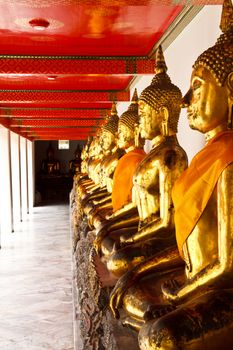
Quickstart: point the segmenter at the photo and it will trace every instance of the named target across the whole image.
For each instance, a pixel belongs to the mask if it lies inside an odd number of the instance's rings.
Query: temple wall
[[[220,34],[219,26],[221,13],[221,6],[215,5],[210,5],[204,7],[192,21],[165,51],[164,53],[168,69],[168,73],[171,78],[173,83],[177,85],[181,90],[183,95],[188,91],[192,69],[192,66],[199,54],[209,47],[213,45]],[[204,143],[204,137],[198,132],[194,131],[189,128],[186,116],[186,110],[184,109],[181,114],[178,133],[178,137],[181,145],[187,153],[189,160],[201,149]],[[148,75],[136,80],[131,89],[131,96],[136,86],[139,95],[145,87],[149,85],[153,76]],[[119,115],[128,107],[122,103],[117,105]],[[149,151],[150,147],[150,143],[146,143],[146,150]]]

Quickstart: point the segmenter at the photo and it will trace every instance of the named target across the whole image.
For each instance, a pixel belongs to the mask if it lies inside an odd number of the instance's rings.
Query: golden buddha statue
[[[110,154],[115,145],[114,141],[109,143],[108,144],[109,137],[106,138],[106,134],[103,126],[96,134],[94,140],[93,138],[90,144],[88,154],[88,158],[86,162],[86,172],[88,176],[87,186],[85,191],[85,187],[81,189],[85,192],[80,194],[81,199],[86,193],[94,192],[98,191],[100,187],[101,177],[101,164],[105,157]],[[111,114],[113,117],[116,112],[115,102],[113,104]],[[109,121],[110,118],[107,114],[105,124],[111,123],[114,121]],[[104,141],[104,146],[102,145]],[[85,152],[84,155],[85,158]]]
[[[105,153],[105,156],[101,165],[101,177],[100,182],[102,187],[107,187],[107,178],[111,178],[115,170],[116,165],[114,164],[114,160],[117,164],[119,158],[122,156],[122,152],[119,152],[119,149],[117,145],[117,134],[119,118],[117,112],[115,102],[112,106],[111,114],[106,123],[103,127],[102,136],[102,148]],[[110,190],[107,191],[110,192]]]
[[[111,194],[111,199],[112,211],[115,212],[123,207],[132,201],[132,181],[135,170],[140,161],[144,158],[146,154],[142,148],[144,143],[139,144],[137,141],[136,133],[138,121],[138,97],[136,88],[130,105],[127,111],[122,114],[119,120],[118,129],[118,138],[117,142],[119,149],[125,150],[126,154],[122,156],[118,162],[112,179],[107,176],[107,186],[108,190]],[[111,224],[111,220],[99,221],[97,215],[102,214],[99,210],[91,213],[94,227],[98,229],[100,222],[102,227],[108,228]],[[112,248],[113,239],[108,237],[111,242],[108,242]]]
[[[99,184],[99,172],[96,171],[96,167],[98,167],[102,160],[104,156],[104,153],[101,147],[102,139],[102,131],[100,130],[96,135],[91,144],[90,149],[90,157],[88,161],[87,168],[87,172],[89,177],[93,182],[95,184],[98,186]]]
[[[54,157],[54,150],[50,141],[47,151],[47,158],[43,160],[41,168],[41,170],[43,174],[51,176],[52,175],[58,175],[60,172],[60,162],[56,159]]]
[[[96,185],[95,184],[93,180],[91,178],[91,169],[92,163],[96,160],[97,156],[96,148],[95,146],[99,139],[99,135],[96,135],[96,138],[91,141],[88,148],[88,153],[87,151],[87,147],[86,145],[86,150],[83,156],[84,160],[83,159],[84,163],[82,166],[83,170],[85,166],[86,179],[85,177],[83,184],[78,188],[80,199],[85,194],[87,189],[92,187]]]
[[[82,204],[84,208],[84,212],[88,215],[88,213],[92,210],[102,206],[103,204],[105,209],[111,209],[111,186],[109,190],[108,182],[111,183],[114,172],[118,161],[123,154],[123,152],[118,148],[117,143],[117,137],[118,123],[119,117],[118,117],[115,103],[113,103],[111,114],[106,123],[102,126],[101,137],[101,143],[100,143],[103,153],[103,158],[98,157],[98,163],[95,167],[93,173],[93,178],[97,186],[93,188],[95,189],[94,193],[93,190],[84,198],[84,202]]]
[[[74,192],[78,194],[78,186],[82,184],[80,183],[91,183],[91,181],[88,176],[87,171],[88,173],[88,161],[90,157],[90,146],[93,139],[92,136],[88,136],[87,142],[83,148],[81,152],[81,161],[80,172],[77,176],[77,173],[74,177]]]
[[[188,116],[190,127],[203,133],[206,139],[206,145],[193,159],[189,167],[176,182],[173,191],[173,200],[175,208],[175,224],[178,249],[171,250],[153,257],[147,264],[142,264],[130,272],[112,294],[111,304],[114,312],[121,304],[131,303],[134,294],[135,309],[146,309],[146,305],[151,305],[147,319],[151,317],[141,329],[139,335],[139,345],[142,350],[168,349],[173,350],[217,350],[222,348],[231,349],[233,342],[233,253],[232,249],[233,239],[233,142],[232,119],[233,91],[233,8],[230,0],[224,0],[221,24],[222,34],[214,46],[208,49],[198,57],[193,67],[190,89],[183,99],[183,103],[188,109]],[[181,257],[185,263],[185,268],[177,269]]]
[[[90,145],[93,139],[92,136],[88,136],[87,142],[83,148],[81,154],[81,172],[82,174],[86,174],[87,172],[87,164],[89,157],[89,151]]]
[[[90,145],[89,152],[89,159],[88,159],[86,168],[87,170],[87,179],[79,184],[78,189],[78,193],[79,201],[82,202],[82,201],[86,202],[99,191],[100,187],[100,165],[104,157],[104,153],[101,148],[102,133],[101,130],[100,130],[92,141]],[[84,203],[81,204],[84,206]]]
[[[69,172],[71,175],[75,175],[76,173],[81,171],[81,149],[79,143],[75,151],[75,158],[69,161]]]
[[[157,63],[156,74],[151,83],[140,95],[139,104],[140,118],[139,122],[140,134],[144,138],[152,141],[152,149],[146,157],[139,164],[134,175],[133,182],[133,204],[137,206],[139,217],[139,223],[132,234],[132,229],[136,223],[131,216],[132,207],[129,208],[128,218],[126,215],[122,218],[122,213],[115,216],[111,229],[123,231],[122,235],[118,236],[118,240],[119,244],[115,247],[117,251],[108,258],[107,265],[108,270],[118,277],[121,276],[136,265],[145,260],[155,253],[175,244],[175,235],[173,215],[173,206],[171,198],[171,193],[172,187],[175,181],[181,174],[187,166],[187,158],[185,153],[178,143],[176,135],[181,103],[181,92],[171,81],[166,72],[167,68],[164,59],[161,46],[157,52]],[[99,231],[96,239],[98,244],[99,235],[105,235],[104,228]],[[95,242],[95,246],[99,249],[99,247]]]

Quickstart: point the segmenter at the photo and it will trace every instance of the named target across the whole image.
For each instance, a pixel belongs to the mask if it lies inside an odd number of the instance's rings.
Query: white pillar
[[[6,234],[11,233],[11,227],[12,225],[11,220],[12,220],[11,216],[12,206],[11,208],[10,174],[9,151],[9,130],[4,127],[0,125],[0,183],[0,220],[1,224],[2,240]]]

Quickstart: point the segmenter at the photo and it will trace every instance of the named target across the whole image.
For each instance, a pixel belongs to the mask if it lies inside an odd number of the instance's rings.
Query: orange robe
[[[222,172],[229,164],[233,162],[233,131],[226,131],[220,133],[210,140],[206,145],[193,159],[190,165],[176,182],[173,188],[172,195],[175,211],[175,217],[176,237],[179,251],[181,256],[183,256],[182,247],[198,221],[204,210],[213,192],[219,178]]]
[[[141,149],[135,149],[125,154],[119,161],[116,168],[114,174],[113,181],[112,200],[113,212],[121,208],[132,201],[133,176],[138,165],[147,154]]]

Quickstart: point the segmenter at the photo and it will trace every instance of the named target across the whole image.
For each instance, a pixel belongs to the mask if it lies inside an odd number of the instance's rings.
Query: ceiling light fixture
[[[47,76],[48,80],[52,80],[50,81],[56,80],[57,76],[58,75],[51,75]]]
[[[30,19],[29,23],[31,26],[32,27],[36,30],[40,31],[44,30],[50,25],[49,21],[45,20],[47,19],[40,18],[36,18],[31,20]]]

